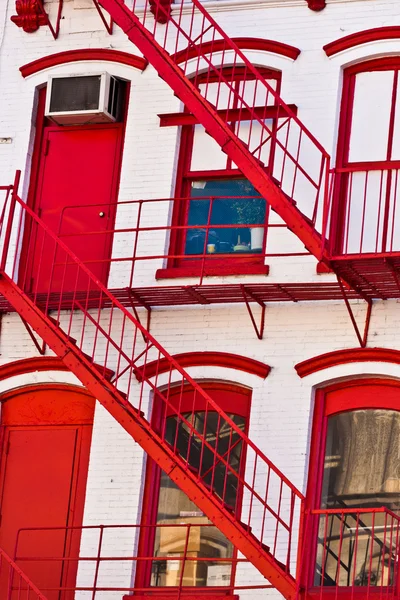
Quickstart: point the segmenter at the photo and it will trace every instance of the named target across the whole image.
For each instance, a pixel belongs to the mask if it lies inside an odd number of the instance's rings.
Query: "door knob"
[[[102,211],[99,212],[99,217],[102,218],[105,216],[105,213]]]

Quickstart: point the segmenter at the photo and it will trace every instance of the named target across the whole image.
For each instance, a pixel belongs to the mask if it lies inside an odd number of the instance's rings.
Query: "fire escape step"
[[[138,409],[130,403],[128,399],[128,395],[124,392],[120,391],[117,387],[117,391],[120,396],[122,396],[129,406],[127,406],[127,409],[132,412],[136,415],[138,415],[144,419],[145,415],[144,411]]]

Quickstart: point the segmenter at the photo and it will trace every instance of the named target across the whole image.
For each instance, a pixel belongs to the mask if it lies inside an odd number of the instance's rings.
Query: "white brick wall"
[[[216,367],[199,367],[188,369],[192,377],[235,381],[253,389],[250,437],[301,490],[305,491],[314,387],[340,378],[367,374],[400,378],[400,367],[388,364],[358,363],[331,368],[300,380],[293,367],[297,362],[322,353],[358,345],[344,303],[326,303],[272,304],[267,307],[264,340],[257,341],[244,305],[157,309],[153,311],[151,332],[170,353],[212,350],[231,352],[261,360],[273,366],[266,381],[242,372]],[[31,35],[25,34],[8,20],[14,12],[14,1],[9,3],[5,31],[0,33],[0,137],[13,137],[12,145],[0,145],[0,184],[11,182],[15,168],[23,169],[24,195],[27,191],[32,143],[32,114],[35,88],[44,83],[50,73],[78,73],[108,70],[132,82],[121,179],[120,200],[167,197],[173,193],[178,133],[174,128],[159,128],[157,114],[179,110],[179,102],[150,66],[143,73],[125,66],[94,62],[65,65],[23,79],[18,70],[21,65],[45,55],[70,49],[111,47],[126,51],[135,51],[118,29],[111,38],[104,32],[98,16],[85,0],[66,1],[59,39],[55,43],[46,27]],[[226,1],[208,3],[211,12],[231,36],[265,37],[298,46],[303,51],[296,62],[272,55],[252,56],[259,63],[282,69],[283,75],[282,94],[286,101],[299,105],[299,116],[332,154],[335,150],[342,67],[362,58],[400,53],[400,39],[364,45],[328,59],[322,50],[323,45],[337,38],[359,30],[400,23],[398,0],[332,0],[321,14],[309,11],[303,0]],[[140,515],[143,476],[145,459],[141,450],[101,407],[97,406],[90,462],[84,522],[88,524],[136,523]],[[400,309],[396,301],[374,303],[369,340],[370,346],[399,349]],[[35,355],[35,349],[17,314],[3,316],[0,344],[1,364]],[[314,258],[270,259],[271,273],[266,280],[273,282],[318,280]],[[38,381],[52,380],[74,382],[72,375],[60,372],[56,374],[38,374],[1,382],[0,391]],[[154,285],[155,264],[142,263],[135,285]],[[165,246],[164,236],[144,240],[141,252],[157,252]],[[164,210],[155,210],[147,216],[149,223],[168,223],[169,207],[166,203]],[[124,256],[131,239],[120,237],[114,243],[114,256]],[[129,552],[133,544],[133,537],[115,541],[115,553]],[[127,281],[119,266],[111,273],[111,284],[120,287]],[[135,212],[124,208],[118,212],[117,223],[134,222]],[[242,569],[238,576],[238,585],[256,578],[252,570]],[[355,312],[361,324],[365,306],[355,303]],[[284,234],[286,247],[299,245],[290,234]],[[83,541],[82,552],[90,549],[94,542],[89,537]],[[130,571],[122,572],[125,583],[129,585]],[[0,7],[0,24],[4,21],[4,1]],[[275,247],[282,247],[282,239],[274,242]],[[51,7],[52,16],[57,7],[54,2]]]

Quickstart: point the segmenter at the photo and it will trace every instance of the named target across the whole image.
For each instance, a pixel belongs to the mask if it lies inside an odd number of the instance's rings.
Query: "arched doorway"
[[[338,384],[317,393],[314,420],[309,479],[307,497],[311,515],[310,526],[313,533],[309,537],[313,546],[310,550],[311,563],[308,575],[308,587],[324,588],[328,595],[333,586],[340,588],[343,595],[353,588],[367,588],[369,593],[388,593],[398,585],[398,553],[400,538],[400,382],[381,379],[365,379]]]
[[[42,385],[17,389],[1,396],[1,423],[2,445],[0,469],[0,546],[12,557],[17,551],[18,563],[28,576],[44,593],[49,600],[68,600],[73,597],[73,593],[45,590],[49,588],[73,587],[78,564],[72,560],[63,561],[45,560],[60,557],[72,558],[79,554],[80,530],[55,529],[69,527],[79,527],[82,523],[95,402],[94,398],[83,389],[62,384]],[[0,582],[0,597],[5,598],[8,582],[4,577]]]

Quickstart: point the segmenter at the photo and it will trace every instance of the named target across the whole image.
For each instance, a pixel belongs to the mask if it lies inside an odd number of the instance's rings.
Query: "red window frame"
[[[211,170],[191,170],[191,164],[193,152],[195,127],[193,123],[187,124],[188,110],[185,106],[180,120],[178,115],[173,115],[172,125],[181,125],[181,135],[176,179],[175,194],[175,199],[187,199],[174,204],[172,216],[172,226],[169,251],[169,256],[184,255],[185,251],[185,230],[175,228],[187,223],[190,201],[190,192],[192,180],[223,180],[244,179],[243,175],[239,169],[232,166],[232,160],[227,156],[225,169]],[[228,259],[221,256],[220,260],[213,258],[212,267],[207,269],[208,274],[222,275],[247,273],[258,274],[268,274],[268,266],[264,265],[263,253],[244,256],[237,256],[229,255]],[[169,258],[166,269],[160,269],[157,273],[157,277],[197,276],[200,272],[199,260],[195,261],[189,257],[181,259]],[[231,68],[227,67],[223,70],[226,80],[235,82],[236,90],[244,80],[242,75],[246,73],[246,81],[254,81],[254,75],[248,74],[245,68],[235,67],[233,76]],[[281,71],[265,67],[259,67],[258,70],[264,78],[276,80],[276,92],[279,97],[281,85]],[[196,77],[196,85],[218,81],[220,77],[211,73],[205,73]],[[272,145],[267,170],[271,173],[274,157],[274,148]],[[240,115],[237,119],[232,119],[229,126],[233,129]],[[265,115],[265,107],[260,107],[260,114]],[[267,204],[266,211],[266,224],[269,209]],[[246,120],[243,110],[238,113],[243,112],[242,120]],[[266,241],[264,235],[264,247]]]
[[[350,147],[355,91],[356,76],[361,73],[367,72],[391,70],[395,70],[394,85],[396,90],[400,67],[400,57],[386,57],[362,62],[345,69],[343,79],[343,86],[339,122],[338,141],[336,155],[336,173],[334,187],[330,236],[333,254],[339,255],[343,253],[345,242],[344,236],[347,204],[350,182],[350,172],[376,169],[377,170],[395,168],[400,169],[400,161],[391,161],[391,156],[395,118],[394,106],[396,102],[396,92],[392,96],[392,102],[388,138],[388,143],[386,161],[369,161],[355,162],[349,160]],[[389,188],[386,192],[386,204],[384,217],[387,222],[388,199],[390,195],[390,181]],[[386,246],[385,232],[382,246]]]
[[[141,530],[138,548],[138,557],[152,556],[154,549],[154,535],[151,529],[144,526],[154,525],[156,521],[159,495],[161,470],[154,461],[148,457],[146,467],[144,489],[142,503]],[[219,381],[201,381],[199,385],[211,395],[216,394],[215,398],[223,411],[245,417],[244,434],[248,434],[249,421],[252,393],[251,389],[236,384]],[[146,588],[146,595],[173,595],[178,592],[176,587],[150,587],[151,567],[151,561],[138,561],[137,565],[135,580],[135,588],[142,589]],[[193,404],[193,390],[190,386],[186,390],[178,383],[173,391],[172,386],[168,401],[173,404],[175,395],[181,412],[201,411],[205,409],[204,399],[196,395],[194,407]],[[165,409],[161,402],[155,402],[152,412],[151,422],[156,431],[161,429],[164,418],[175,413],[171,410],[165,416]],[[194,592],[199,592],[207,590],[207,598],[211,600],[215,596],[232,596],[232,591],[225,592],[223,588],[199,587],[194,587],[192,591],[188,592],[188,596],[192,596]],[[244,475],[246,460],[245,446],[243,447],[240,459],[240,467],[239,474]],[[240,517],[242,498],[242,490],[238,490],[237,516]],[[234,580],[236,566],[233,562],[231,584]],[[232,557],[236,557],[236,548]]]
[[[301,555],[306,559],[301,561],[301,581],[303,586],[312,592],[316,560],[318,529],[318,515],[311,515],[311,511],[320,508],[321,501],[327,432],[328,418],[335,414],[362,409],[372,409],[395,410],[400,412],[400,381],[377,378],[364,378],[338,383],[317,391],[315,401],[312,427],[308,478],[305,505],[305,513],[309,517],[304,521],[305,529],[303,533],[304,544]],[[340,594],[341,600],[350,600],[354,594],[354,589],[335,587],[331,588],[327,587],[324,595],[329,596]],[[369,589],[368,594],[383,594],[382,589],[378,588],[375,593]],[[400,584],[400,577],[396,584]],[[321,588],[317,587],[318,593]]]

